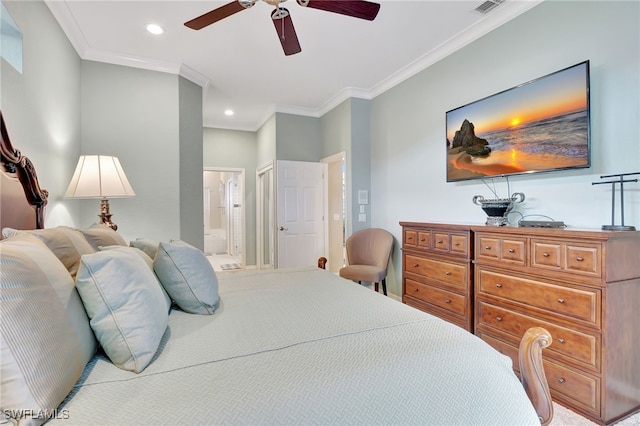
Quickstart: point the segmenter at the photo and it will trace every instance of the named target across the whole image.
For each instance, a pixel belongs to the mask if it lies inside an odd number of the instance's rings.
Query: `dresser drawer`
[[[505,263],[522,265],[526,265],[527,249],[527,242],[526,238],[510,237],[499,237],[487,234],[476,235],[476,250],[477,258],[495,261],[500,261]]]
[[[469,280],[469,265],[463,264],[458,264],[436,260],[417,256],[405,255],[404,270],[409,273],[420,275],[440,282],[451,287],[461,289],[467,289]]]
[[[599,334],[588,334],[560,326],[504,308],[487,303],[479,300],[476,305],[479,322],[479,327],[488,326],[515,337],[518,342],[528,328],[538,326],[545,328],[551,333],[554,340],[547,350],[550,356],[554,354],[559,355],[558,359],[578,362],[582,365],[594,371],[600,371],[600,359],[599,355],[600,339]]]
[[[405,295],[424,301],[456,314],[463,316],[467,314],[467,310],[468,300],[465,296],[420,283],[406,278],[405,283]]]
[[[417,231],[415,230],[409,229],[405,229],[403,233],[403,246],[406,247],[417,247]]]
[[[476,271],[476,287],[478,291],[560,314],[585,321],[599,328],[600,324],[601,300],[601,291],[587,288],[579,289],[567,287],[488,270],[478,267]]]
[[[545,357],[543,363],[546,377],[554,399],[557,397],[566,401],[579,405],[586,410],[593,414],[598,414],[597,409],[599,405],[599,379],[586,374],[580,373],[568,368],[548,360]],[[503,341],[488,334],[479,333],[480,337],[501,353],[508,356],[512,359],[512,364],[514,369],[518,374],[520,373],[517,347]]]
[[[600,277],[602,273],[601,269],[601,247],[599,244],[580,243],[549,241],[533,239],[531,243],[532,249],[532,253],[531,266],[548,270],[554,270],[574,273],[596,277]]]
[[[429,231],[424,231],[422,230],[418,232],[418,239],[417,241],[418,247],[426,249],[430,249],[431,247],[431,232]]]
[[[599,378],[578,372],[550,361],[544,361],[543,364],[548,383],[553,395],[570,403],[578,405],[596,416],[600,415],[599,409],[600,403],[600,382]]]
[[[467,257],[469,254],[469,238],[468,234],[459,234],[451,232],[439,231],[433,231],[433,251],[441,253],[460,255]]]

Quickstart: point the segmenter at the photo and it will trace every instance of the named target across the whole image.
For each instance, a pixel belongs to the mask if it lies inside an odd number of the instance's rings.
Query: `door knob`
[[[282,226],[280,226],[279,229],[281,231],[286,231],[289,229]]]

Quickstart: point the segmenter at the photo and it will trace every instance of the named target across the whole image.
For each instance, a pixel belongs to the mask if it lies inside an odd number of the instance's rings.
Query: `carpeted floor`
[[[554,403],[554,414],[550,426],[597,426],[597,424],[562,406],[558,404]],[[640,425],[640,413],[638,413],[615,424],[615,425],[634,426]]]

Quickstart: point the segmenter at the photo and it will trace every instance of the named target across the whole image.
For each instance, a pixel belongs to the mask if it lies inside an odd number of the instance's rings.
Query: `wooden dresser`
[[[473,248],[470,227],[466,226],[401,222],[403,229],[403,259],[402,302],[440,317],[460,326],[473,333],[473,297],[471,257]]]
[[[544,353],[544,366],[554,400],[601,424],[608,424],[640,409],[640,232],[606,232],[481,226],[472,228],[475,248],[474,270],[475,294],[475,333],[496,348],[513,359],[517,368],[517,346],[525,330],[532,326],[544,326],[552,335],[553,343]]]
[[[640,232],[588,231],[557,229],[473,226],[407,222],[399,222],[403,229],[403,302],[449,321],[473,332],[501,352],[511,357],[516,371],[518,366],[517,351],[521,337],[528,328],[541,325],[551,333],[554,342],[543,353],[545,372],[549,381],[553,399],[599,424],[609,424],[640,410]]]

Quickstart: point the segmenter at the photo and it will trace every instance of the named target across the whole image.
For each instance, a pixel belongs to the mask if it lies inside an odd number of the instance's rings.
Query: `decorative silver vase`
[[[510,198],[496,199],[485,199],[480,195],[473,196],[473,203],[480,206],[487,215],[486,225],[491,226],[503,226],[507,225],[507,215],[512,209],[515,203],[520,203],[524,201],[525,195],[522,193],[517,192],[512,194]]]

